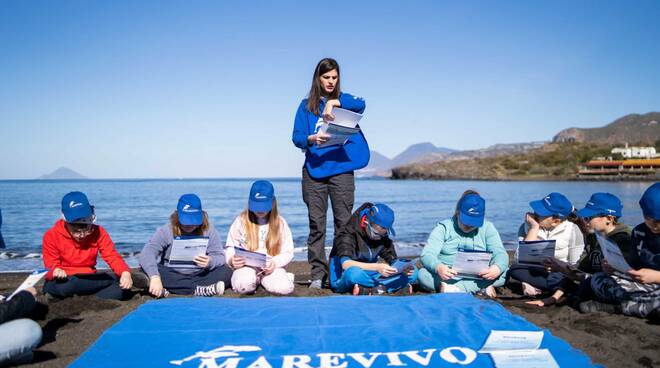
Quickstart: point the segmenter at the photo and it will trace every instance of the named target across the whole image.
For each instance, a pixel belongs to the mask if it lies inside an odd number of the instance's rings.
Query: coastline
[[[559,337],[589,355],[594,363],[612,367],[651,367],[660,365],[660,326],[651,324],[643,319],[618,315],[610,315],[602,313],[582,314],[565,305],[542,308],[527,305],[523,302],[528,299],[518,294],[516,290],[501,288],[497,301],[512,313],[520,316]],[[153,298],[144,294],[137,294],[127,301],[102,300],[95,297],[75,297],[59,301],[48,300],[41,294],[38,298],[39,304],[33,316],[44,331],[43,341],[35,352],[35,362],[24,366],[35,367],[65,367],[83,353],[107,329],[126,315]],[[286,269],[296,275],[296,288],[291,296],[306,297],[320,297],[334,295],[329,289],[310,290],[303,283],[309,279],[309,266],[306,262],[294,261]],[[0,292],[5,293],[10,292],[22,282],[26,274],[19,272],[2,273]],[[255,295],[241,296],[229,291],[222,297],[271,297],[260,288]],[[421,296],[427,293],[415,292]]]

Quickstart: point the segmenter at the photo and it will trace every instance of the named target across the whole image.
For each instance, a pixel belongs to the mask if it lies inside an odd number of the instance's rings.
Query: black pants
[[[508,277],[517,280],[521,282],[525,282],[543,291],[554,291],[558,289],[566,277],[562,274],[557,272],[548,272],[546,269],[540,268],[515,265],[508,270]]]
[[[79,274],[70,276],[66,279],[62,280],[56,279],[45,282],[43,290],[44,292],[60,298],[70,297],[76,295],[94,295],[101,298],[106,299],[124,300],[130,296],[130,292],[120,288],[118,279],[114,274],[102,273],[96,273],[92,274]]]
[[[186,274],[178,272],[172,268],[162,265],[158,265],[159,274],[164,288],[174,294],[188,295],[192,294],[197,286],[206,286],[215,284],[220,281],[224,281],[226,289],[231,287],[231,277],[233,270],[225,264],[212,270],[205,270],[198,273]]]
[[[334,222],[334,233],[333,246],[338,240],[340,231],[349,221],[354,203],[355,182],[353,171],[321,179],[312,178],[305,167],[303,167],[302,178],[302,191],[303,199],[308,208],[309,228],[309,235],[307,243],[308,249],[308,261],[311,266],[311,276],[313,280],[326,280],[328,273],[328,265],[326,257],[325,247],[328,201],[328,196],[331,202]]]

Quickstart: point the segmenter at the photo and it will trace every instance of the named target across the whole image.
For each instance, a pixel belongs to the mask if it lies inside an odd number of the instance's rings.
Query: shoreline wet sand
[[[608,367],[660,367],[660,326],[639,318],[601,313],[582,314],[567,306],[553,306],[542,308],[526,305],[525,298],[506,288],[501,288],[497,301],[512,313],[517,315],[563,339],[574,347],[588,354],[593,362]],[[35,362],[24,367],[65,367],[77,358],[95,342],[103,332],[140,305],[154,298],[147,295],[138,293],[127,301],[104,300],[94,297],[75,297],[57,301],[47,300],[41,293],[38,298],[39,304],[33,315],[44,331],[43,341],[35,352]],[[0,293],[12,292],[26,277],[26,273],[3,273],[0,282]],[[295,274],[297,282],[309,279],[309,265],[305,262],[293,262],[286,268]],[[326,296],[334,294],[329,290],[310,290],[305,286],[297,284],[292,296]],[[261,289],[253,296],[239,296],[230,290],[222,297],[264,297],[269,295]]]

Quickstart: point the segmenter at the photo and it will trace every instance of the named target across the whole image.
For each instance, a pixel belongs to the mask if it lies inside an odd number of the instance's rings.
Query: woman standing
[[[310,288],[322,288],[327,278],[328,268],[325,252],[326,218],[329,196],[332,205],[334,224],[334,237],[333,244],[337,242],[339,232],[349,220],[354,202],[354,170],[365,167],[369,161],[369,148],[362,132],[352,135],[344,145],[320,146],[328,140],[329,136],[318,131],[322,124],[333,120],[332,108],[338,107],[362,114],[365,109],[364,99],[340,91],[340,71],[338,63],[334,59],[325,58],[318,63],[315,69],[308,98],[302,100],[299,106],[295,117],[292,140],[295,145],[305,152],[305,161],[302,172],[302,185],[303,199],[308,209],[309,226],[308,249],[308,260],[312,268],[311,273],[312,281]]]

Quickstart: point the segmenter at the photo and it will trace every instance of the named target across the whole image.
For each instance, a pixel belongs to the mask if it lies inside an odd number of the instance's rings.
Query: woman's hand
[[[127,271],[123,271],[120,277],[119,284],[121,289],[127,290],[131,289],[131,288],[133,284],[131,273]]]
[[[643,268],[638,270],[629,270],[628,272],[632,277],[636,281],[647,284],[654,284],[652,283],[659,284],[660,282],[660,271],[655,270],[646,268]]]
[[[245,266],[245,259],[242,257],[237,256],[233,256],[230,260],[230,265],[233,269],[237,269],[241,268]]]
[[[446,281],[447,280],[451,279],[456,276],[459,273],[448,266],[443,264],[441,264],[436,267],[436,270],[441,279]]]
[[[384,263],[379,263],[377,266],[377,270],[382,276],[387,277],[394,275],[397,271],[396,269]]]
[[[197,255],[193,260],[197,266],[205,269],[208,268],[208,267],[210,263],[210,257],[207,255]]]
[[[269,275],[273,273],[276,267],[275,263],[271,261],[268,261],[266,265],[267,266],[263,268],[262,271],[264,275]]]
[[[327,122],[334,121],[335,117],[332,113],[333,106],[334,107],[340,107],[341,105],[338,99],[332,99],[334,100],[329,100],[327,101],[322,114],[323,120]]]
[[[65,271],[59,268],[55,268],[53,271],[53,277],[57,279],[66,279],[68,276]]]
[[[328,141],[331,136],[327,134],[319,132],[308,137],[308,141],[309,145],[320,145]]]
[[[501,272],[500,268],[496,265],[491,265],[489,268],[481,272],[481,273],[478,275],[487,280],[493,280],[500,276]]]
[[[149,290],[150,294],[157,298],[161,297],[163,293],[163,285],[160,276],[152,276],[150,279]]]

